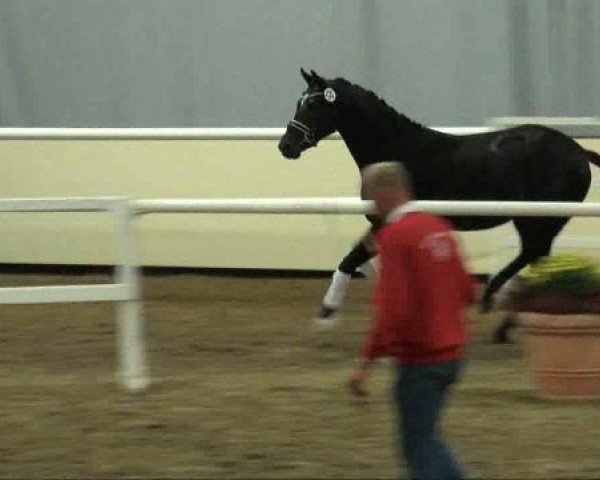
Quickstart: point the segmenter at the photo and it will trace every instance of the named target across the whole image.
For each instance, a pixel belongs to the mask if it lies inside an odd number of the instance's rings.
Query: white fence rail
[[[108,212],[113,214],[117,224],[119,252],[115,283],[106,285],[21,287],[15,288],[0,288],[0,304],[19,303],[45,303],[99,301],[118,301],[118,343],[119,381],[127,390],[142,390],[150,384],[150,378],[144,350],[138,268],[134,234],[132,226],[135,215],[184,213],[265,214],[361,214],[373,212],[372,202],[354,198],[272,198],[250,199],[177,199],[129,200],[122,198],[42,198],[38,199],[14,199],[0,200],[0,212]],[[513,216],[541,216],[600,217],[600,203],[537,202],[420,201],[415,203],[422,209],[432,213],[443,215]]]
[[[285,132],[285,128],[276,128],[0,128],[0,140],[278,140]],[[459,135],[490,132],[495,128],[483,126],[484,127],[431,127],[442,132]],[[328,139],[340,139],[340,134],[336,133],[328,137]]]
[[[373,213],[373,203],[353,197],[324,198],[314,197],[294,198],[198,199],[161,199],[133,200],[133,207],[137,213],[143,214],[154,213],[231,213],[280,214],[360,214]],[[413,203],[421,209],[439,215],[507,216],[529,216],[544,217],[565,216],[588,217],[600,216],[600,203],[556,202],[524,202],[512,201],[508,202],[488,201],[417,201]]]
[[[113,215],[118,237],[118,260],[115,271],[115,282],[110,284],[53,286],[19,287],[10,287],[0,288],[0,304],[25,304],[87,302],[118,302],[117,313],[117,322],[118,380],[128,390],[143,390],[149,383],[149,376],[142,338],[142,323],[139,282],[134,244],[133,226],[134,212],[132,203],[125,198],[109,197],[100,198],[8,199],[0,201],[0,213],[21,212],[106,212]]]
[[[15,127],[13,128],[0,128],[0,140],[277,140],[285,133],[285,128],[278,127],[268,128],[25,128]],[[449,134],[462,135],[482,133],[529,123],[545,125],[562,131],[567,134],[576,138],[600,138],[600,117],[495,117],[488,119],[486,126],[473,126],[453,127],[431,126],[432,129]],[[327,138],[337,140],[341,138],[337,132]]]

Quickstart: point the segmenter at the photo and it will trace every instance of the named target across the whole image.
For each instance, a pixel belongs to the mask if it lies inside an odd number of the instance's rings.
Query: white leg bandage
[[[336,270],[333,275],[331,284],[323,300],[323,304],[328,307],[338,309],[342,305],[351,276],[338,270]]]

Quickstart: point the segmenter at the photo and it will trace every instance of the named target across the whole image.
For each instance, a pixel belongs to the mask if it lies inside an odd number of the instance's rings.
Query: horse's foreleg
[[[371,259],[375,255],[366,246],[364,240],[355,245],[353,249],[345,256],[334,273],[332,279],[330,286],[323,300],[323,309],[337,310],[342,306],[347,288],[352,275],[356,270]]]
[[[359,266],[357,270],[361,273],[367,278],[371,280],[373,280],[377,278],[378,272],[377,268],[374,266],[371,260],[367,260],[367,261],[360,266]]]
[[[334,273],[329,287],[323,299],[321,308],[316,321],[318,325],[326,328],[332,325],[335,321],[336,315],[342,307],[349,283],[353,273],[362,266],[361,270],[366,275],[373,274],[372,267],[368,261],[376,255],[373,244],[373,239],[370,231],[354,247],[343,259]]]

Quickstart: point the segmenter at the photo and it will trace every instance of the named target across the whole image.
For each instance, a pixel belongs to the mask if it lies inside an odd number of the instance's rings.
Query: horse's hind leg
[[[506,282],[523,268],[544,254],[539,255],[530,250],[523,249],[516,258],[497,274],[489,280],[484,291],[481,303],[481,312],[487,312],[491,310],[492,299],[492,295],[500,289]],[[508,315],[503,319],[502,323],[495,331],[493,337],[494,343],[507,343],[509,331],[515,326],[515,320],[513,315]]]
[[[342,306],[351,276],[360,267],[366,264],[369,260],[375,256],[375,252],[372,246],[372,230],[370,230],[353,248],[344,258],[333,275],[331,283],[323,299],[321,308],[317,317],[316,322],[319,327],[327,328],[333,325],[336,315]]]
[[[521,252],[514,260],[490,280],[484,291],[482,302],[482,311],[490,311],[492,295],[496,292],[511,278],[523,268],[541,257],[549,255],[553,240],[568,220],[564,218],[541,218],[537,219],[515,219],[515,225],[521,238]],[[514,315],[508,315],[494,333],[494,342],[499,343],[506,343],[509,331],[516,325]]]
[[[489,280],[484,290],[481,301],[480,310],[483,314],[492,310],[492,299],[494,294],[511,278],[522,269],[538,257],[532,252],[524,249],[523,248],[517,257]]]

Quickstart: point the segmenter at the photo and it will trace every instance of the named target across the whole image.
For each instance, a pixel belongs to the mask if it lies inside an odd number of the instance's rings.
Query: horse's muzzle
[[[300,156],[300,152],[292,146],[292,144],[283,137],[279,143],[278,147],[281,153],[285,158],[290,159],[298,159]]]

